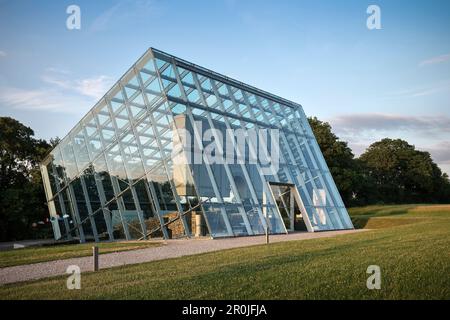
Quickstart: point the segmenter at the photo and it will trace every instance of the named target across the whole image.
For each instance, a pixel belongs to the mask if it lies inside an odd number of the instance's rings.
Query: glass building
[[[40,165],[55,238],[77,239],[81,242],[123,239],[173,238],[202,236],[219,237],[258,235],[266,233],[281,234],[297,230],[312,232],[354,228],[301,106],[297,104],[214,72],[155,49],[150,48],[125,74],[69,133]]]

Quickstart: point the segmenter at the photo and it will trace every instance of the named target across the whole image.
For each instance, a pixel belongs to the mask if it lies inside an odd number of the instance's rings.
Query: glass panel
[[[226,214],[227,212],[228,219],[232,228],[234,235],[238,236],[247,235],[248,235],[244,220],[243,219],[242,215],[238,208],[238,205],[234,204],[225,204]]]
[[[78,210],[79,216],[83,226],[83,229],[86,240],[93,240],[94,238],[91,223],[89,219],[89,214],[87,206],[79,177],[70,184],[72,185],[76,202],[76,206]]]
[[[143,212],[139,212],[136,207],[134,201],[132,194],[130,190],[127,190],[123,195],[119,201],[123,201],[125,208],[122,214],[124,220],[127,226],[131,239],[138,239],[143,237],[144,233],[141,225],[139,216]]]
[[[70,215],[68,214],[63,200],[62,193],[59,196],[54,199],[55,206],[59,224],[61,231],[62,234],[67,234],[73,237],[77,236],[76,235],[76,231],[73,227],[74,225]]]
[[[131,181],[139,179],[144,176],[144,168],[139,153],[139,148],[136,140],[133,135],[127,135],[122,138],[121,143],[122,148],[124,155],[124,162],[128,173],[128,177]]]
[[[266,208],[267,212],[270,229],[270,232],[275,234],[280,233],[284,233],[285,231],[285,227],[283,222],[275,208],[273,206]]]
[[[146,64],[145,63],[144,69],[153,73],[155,72],[154,60],[153,59],[149,59]]]
[[[96,114],[98,122],[100,126],[111,120],[111,116],[110,115],[109,110],[106,104],[104,104],[104,106],[99,109],[97,114]]]
[[[50,183],[51,189],[53,196],[54,196],[57,194],[58,190],[57,188],[56,181],[58,178],[59,177],[55,176],[53,164],[53,161],[47,165],[47,170],[48,178]]]
[[[125,131],[129,126],[129,121],[128,112],[126,108],[124,108],[115,116],[115,120],[117,127],[121,133],[122,132]]]
[[[98,155],[102,150],[102,144],[101,139],[99,133],[95,133],[95,134],[88,138],[88,148],[90,155],[91,159],[93,159],[97,157]]]
[[[209,204],[206,203],[202,205],[205,212],[206,218],[211,229],[210,232],[212,237],[217,237],[230,236],[227,229],[223,216],[220,203],[219,205]]]
[[[114,197],[114,194],[109,172],[108,171],[105,159],[103,155],[101,155],[94,163],[95,172],[96,172],[98,180],[101,183],[105,197],[106,201],[108,201]]]
[[[115,113],[121,109],[124,105],[122,100],[118,100],[114,99],[113,101],[112,99],[110,103],[112,111]]]
[[[60,193],[62,201],[60,203],[62,211],[63,213],[65,209],[65,212],[69,226],[69,228],[71,231],[73,236],[79,237],[79,231],[77,227],[77,224],[72,205],[69,200],[68,195],[67,196],[68,189],[66,189],[66,190]]]
[[[72,143],[70,140],[66,140],[61,143],[62,145],[62,154],[64,162],[65,171],[68,179],[72,179],[77,175],[78,171],[76,164],[75,156],[73,152]]]
[[[81,170],[88,165],[90,160],[85,137],[82,129],[80,128],[75,132],[74,137],[74,152],[76,157],[76,161],[78,166],[78,170]]]
[[[108,165],[109,170],[109,174],[113,177],[117,178],[121,191],[128,187],[128,183],[127,176],[124,165],[124,159],[123,159],[119,145],[116,142],[106,153],[106,158]]]
[[[107,148],[115,139],[115,130],[113,125],[111,121],[110,121],[105,124],[105,125],[101,130],[101,135],[103,139],[104,147],[105,148]]]
[[[107,206],[106,210],[111,220],[111,224],[112,226],[114,239],[121,239],[125,240],[126,238],[126,229],[128,232],[127,225],[126,223],[124,227],[124,224],[122,222],[122,218],[116,202],[117,201],[113,201]]]
[[[99,238],[104,240],[109,239],[109,237],[107,225],[107,221],[105,221],[103,210],[101,210],[101,203],[98,189],[95,181],[94,168],[92,165],[83,172],[83,176],[85,183],[91,207],[94,214],[94,220],[96,225],[97,231]],[[104,180],[106,177],[109,181],[109,177],[102,176]],[[110,185],[109,183],[109,188],[111,188]],[[102,185],[105,186],[105,184]]]
[[[150,197],[150,191],[146,185],[146,180],[140,180],[134,187],[136,192],[137,198],[137,200],[139,203],[145,219],[156,218],[157,218],[155,213],[154,212],[152,203]]]

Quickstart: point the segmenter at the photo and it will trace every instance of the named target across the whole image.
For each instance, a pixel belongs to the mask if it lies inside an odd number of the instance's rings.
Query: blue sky
[[[450,1],[377,1],[334,1],[269,1],[255,0],[163,1],[159,0],[119,1],[8,1],[0,0],[0,115],[14,117],[34,129],[37,136],[42,138],[63,137],[125,71],[151,46],[302,104],[306,113],[330,122],[337,134],[348,142],[357,155],[371,143],[384,137],[403,138],[423,150],[430,151],[434,159],[446,172],[450,172]],[[377,4],[381,10],[381,30],[369,30],[366,26],[367,6]],[[67,8],[72,3],[81,8],[81,30],[66,29]]]

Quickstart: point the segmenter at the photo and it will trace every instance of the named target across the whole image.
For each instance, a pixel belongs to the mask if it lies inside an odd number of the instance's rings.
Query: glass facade
[[[277,199],[295,199],[308,231],[352,229],[352,224],[301,106],[286,100],[162,52],[151,47],[127,72],[59,144],[41,165],[41,169],[55,238],[75,238],[83,242],[87,240],[144,239],[155,237],[169,238],[204,235],[223,237],[264,234],[267,227],[270,233],[287,233],[285,211],[288,204],[281,205]],[[271,184],[294,186],[296,196],[286,197],[274,195]],[[278,149],[276,166],[262,161]],[[268,136],[257,140],[252,139],[251,132],[268,132]],[[214,157],[213,161],[205,156],[207,152]]]

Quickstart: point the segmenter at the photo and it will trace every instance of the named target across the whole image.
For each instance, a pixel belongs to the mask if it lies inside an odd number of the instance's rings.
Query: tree
[[[354,155],[346,142],[340,140],[333,132],[329,123],[320,121],[316,117],[312,118],[307,118],[325,159],[335,182],[343,200],[346,206],[364,204],[366,201],[362,196],[361,192],[367,185],[359,163],[355,160]]]
[[[426,152],[416,150],[414,146],[403,140],[399,139],[390,139],[386,138],[382,140],[374,143],[361,155],[360,159],[367,169],[369,174],[375,182],[376,189],[379,197],[383,202],[392,203],[441,202],[450,200],[449,185],[448,176],[447,178],[433,161],[430,154]]]
[[[47,215],[47,209],[45,205],[45,197],[38,165],[50,150],[51,146],[44,140],[35,139],[33,130],[25,126],[16,120],[8,117],[0,117],[0,195],[0,240],[17,240],[32,236],[32,223],[45,219]]]

